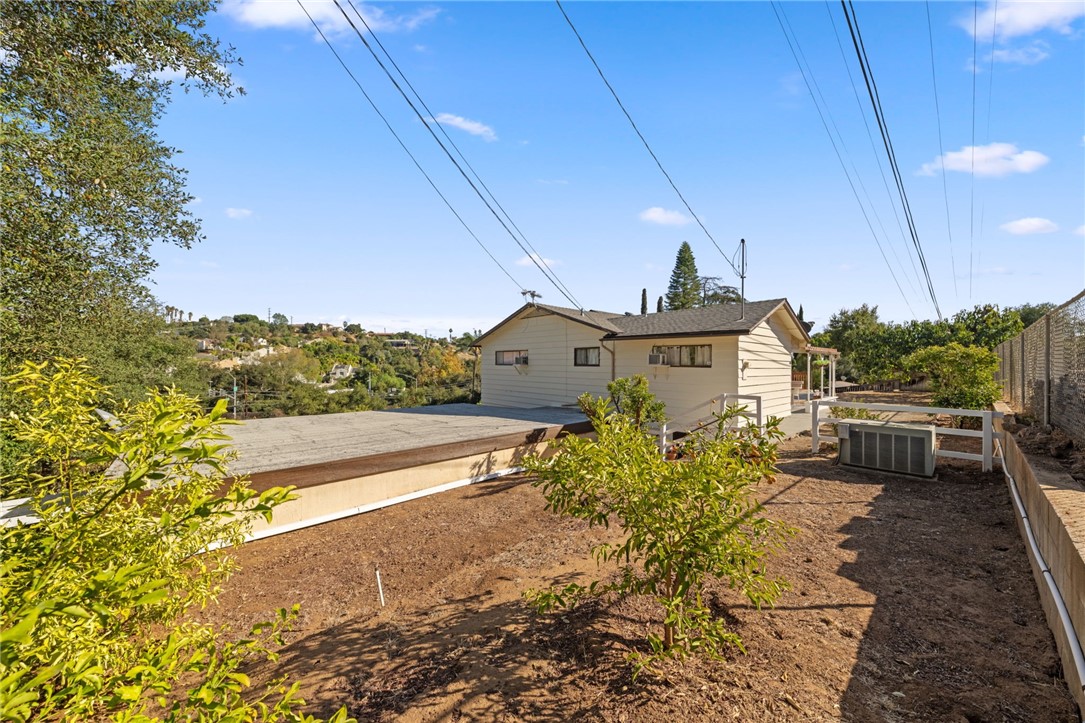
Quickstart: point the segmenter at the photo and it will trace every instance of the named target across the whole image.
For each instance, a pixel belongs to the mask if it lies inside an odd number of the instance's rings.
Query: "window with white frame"
[[[528,350],[516,350],[512,351],[495,351],[495,365],[513,366],[521,363],[520,360],[528,356]]]
[[[668,365],[674,367],[701,367],[706,368],[712,366],[712,345],[677,345],[675,346],[653,346],[651,354],[665,354]]]
[[[600,366],[600,351],[599,347],[585,347],[583,348],[574,348],[574,366]]]

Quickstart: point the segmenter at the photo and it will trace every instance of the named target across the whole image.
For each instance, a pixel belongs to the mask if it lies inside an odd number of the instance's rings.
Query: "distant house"
[[[785,298],[739,304],[728,304],[642,315],[625,315],[528,303],[477,339],[474,346],[481,348],[481,404],[523,408],[572,405],[583,392],[604,396],[608,381],[641,373],[648,378],[651,391],[667,405],[668,417],[677,418],[725,392],[761,396],[764,415],[786,416],[791,413],[791,355],[805,350],[811,338]]]
[[[336,382],[351,378],[353,375],[355,370],[353,366],[349,364],[336,363],[332,367],[327,376],[329,382]]]
[[[391,348],[411,348],[413,345],[409,339],[388,339],[387,342]]]
[[[196,343],[198,352],[211,352],[219,347],[218,343],[215,340],[208,338],[198,339]]]

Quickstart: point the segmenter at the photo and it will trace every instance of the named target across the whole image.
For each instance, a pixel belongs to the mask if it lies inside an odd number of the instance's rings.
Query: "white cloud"
[[[1039,1],[1017,2],[998,2],[996,15],[996,2],[988,2],[973,23],[973,15],[970,11],[959,19],[959,24],[971,35],[974,29],[979,38],[989,37],[993,26],[996,36],[1001,40],[1033,34],[1045,30],[1052,30],[1063,35],[1067,35],[1073,32],[1072,22],[1085,15],[1085,3],[1075,0],[1069,2],[1045,2]]]
[[[1038,40],[1025,47],[994,50],[988,57],[997,62],[1024,65],[1033,65],[1041,62],[1050,56],[1049,50],[1050,46],[1046,42]]]
[[[1081,236],[1085,236],[1085,225],[1084,225],[1077,227],[1074,232],[1077,235]]]
[[[683,226],[691,223],[691,219],[687,216],[677,211],[668,210],[661,207],[651,207],[639,213],[639,218],[643,221],[660,225],[679,226]]]
[[[222,12],[242,24],[258,28],[283,28],[308,29],[312,26],[306,14],[296,2],[269,2],[265,0],[227,0],[221,7]],[[435,8],[423,8],[408,14],[392,14],[380,8],[355,2],[355,6],[374,32],[412,31],[433,19],[440,11]],[[310,2],[305,3],[305,8],[324,32],[334,34],[353,33],[347,21],[333,2]],[[352,10],[343,3],[344,8],[360,29],[365,29],[354,16]]]
[[[561,264],[561,261],[549,259],[539,256],[538,254],[533,253],[528,256],[522,257],[515,262],[516,265],[521,266],[534,266],[536,262],[548,268],[551,268]]]
[[[231,207],[225,209],[225,214],[228,218],[237,220],[244,219],[251,217],[253,213],[252,209],[242,208],[235,208]]]
[[[965,146],[959,151],[951,151],[929,163],[925,163],[917,173],[921,175],[932,176],[944,166],[946,171],[955,171],[967,173],[973,172],[978,176],[1000,177],[1013,173],[1031,173],[1046,164],[1050,159],[1044,154],[1032,150],[1020,151],[1015,145],[1007,143],[993,143],[986,146]]]
[[[460,129],[472,135],[478,136],[489,142],[497,141],[497,136],[492,127],[488,126],[483,123],[452,114],[446,113],[440,113],[434,118],[429,119],[429,122],[435,122],[444,125]]]
[[[1058,225],[1048,219],[1036,217],[1028,217],[1009,222],[1001,225],[1000,228],[1009,233],[1016,235],[1027,235],[1051,233],[1059,230]]]

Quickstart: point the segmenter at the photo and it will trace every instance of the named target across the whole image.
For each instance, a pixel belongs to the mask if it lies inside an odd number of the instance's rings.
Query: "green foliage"
[[[312,720],[298,712],[298,688],[279,679],[262,692],[253,691],[240,666],[255,657],[273,655],[268,649],[295,614],[281,611],[277,621],[259,626],[241,642],[225,642],[222,631],[189,620],[186,613],[213,600],[234,566],[222,547],[240,543],[254,516],[270,517],[273,508],[289,498],[289,490],[278,487],[258,494],[237,478],[224,488],[229,458],[223,404],[203,415],[196,400],[170,390],[120,408],[113,423],[103,424],[94,411],[105,391],[81,361],[59,360],[51,364],[27,364],[3,381],[26,399],[26,411],[4,420],[13,437],[26,451],[14,464],[18,475],[5,481],[5,491],[22,490],[38,523],[0,528],[3,559],[0,581],[0,716],[5,720],[95,720],[107,717],[117,721],[192,720]]]
[[[701,288],[697,268],[692,250],[688,242],[682,242],[676,256],[676,262],[670,278],[666,299],[666,309],[670,311],[698,307],[701,303]]]
[[[662,313],[665,309],[664,304],[664,300],[662,296],[657,298],[656,313]]]
[[[878,319],[877,308],[863,305],[853,310],[843,309],[831,317],[826,329],[813,336],[814,345],[837,348],[842,355],[837,368],[839,375],[865,383],[898,379],[912,372],[904,362],[907,356],[925,348],[953,343],[991,348],[1021,332],[1022,324],[1019,315],[1012,308],[1001,311],[994,305],[980,305],[960,312],[951,319],[942,321],[914,320],[903,324],[883,323]]]
[[[953,317],[952,324],[957,334],[957,340],[963,344],[993,349],[1000,343],[1017,335],[1023,330],[1024,326],[1018,313],[1012,309],[1000,310],[996,304],[976,305],[972,310],[963,310]]]
[[[1017,313],[1022,322],[1023,327],[1027,328],[1038,321],[1045,315],[1056,308],[1056,304],[1048,302],[1032,304],[1027,303],[1016,307],[1010,307],[1005,310],[1008,312],[1013,312]]]
[[[643,288],[642,290],[640,306],[640,314],[645,316],[648,312],[648,300],[646,288]]]
[[[608,383],[607,388],[613,408],[639,429],[645,429],[650,423],[661,423],[665,421],[665,404],[657,399],[649,390],[647,377],[638,374],[628,378],[620,378]],[[577,399],[582,410],[590,419],[594,420],[593,414],[597,408],[594,398],[586,392]]]
[[[179,369],[190,352],[164,342],[153,319],[155,305],[144,283],[156,265],[149,251],[153,243],[164,242],[186,247],[200,239],[197,223],[185,206],[192,200],[184,186],[184,172],[172,163],[176,150],[160,143],[154,128],[168,100],[170,83],[159,78],[162,71],[182,71],[189,87],[226,97],[233,91],[226,68],[235,58],[201,31],[212,0],[164,0],[152,3],[114,2],[78,3],[55,0],[29,0],[6,4],[0,14],[0,115],[4,120],[0,198],[0,265],[4,270],[0,302],[0,373],[11,373],[25,360],[43,361],[57,354],[87,356],[119,395],[142,395],[147,380],[160,384],[167,368]]]
[[[613,411],[607,399],[582,400],[595,429],[596,440],[570,435],[552,443],[553,458],[530,458],[525,465],[535,476],[547,499],[547,509],[557,514],[587,520],[591,526],[617,526],[625,534],[622,543],[598,545],[592,552],[599,564],[612,563],[618,567],[617,578],[525,593],[540,612],[573,605],[589,596],[640,594],[651,596],[662,607],[662,634],[648,633],[651,653],[630,656],[638,672],[665,658],[680,658],[695,652],[721,658],[729,646],[741,647],[741,639],[714,615],[703,599],[703,586],[709,578],[721,579],[759,606],[772,603],[788,583],[766,575],[765,560],[794,531],[765,517],[752,492],[762,480],[772,481],[779,433],[775,419],[762,431],[752,425],[730,432],[722,432],[738,410],[720,416],[719,432],[713,437],[697,433],[686,440],[686,456],[681,462],[666,461],[655,443],[632,418]]]
[[[907,357],[904,362],[906,367],[914,372],[927,374],[931,378],[934,405],[943,407],[982,410],[988,409],[1001,395],[1001,386],[993,379],[999,364],[998,356],[991,350],[976,346],[964,346],[956,342],[945,345],[926,348]]]

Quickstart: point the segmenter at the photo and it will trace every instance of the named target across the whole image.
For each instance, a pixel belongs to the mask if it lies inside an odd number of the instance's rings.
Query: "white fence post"
[[[982,417],[983,426],[982,447],[982,471],[989,472],[993,470],[993,413],[990,411],[984,411]]]
[[[820,404],[819,400],[809,400],[809,404],[811,408],[811,428],[812,452],[816,454],[820,451],[819,428]]]

